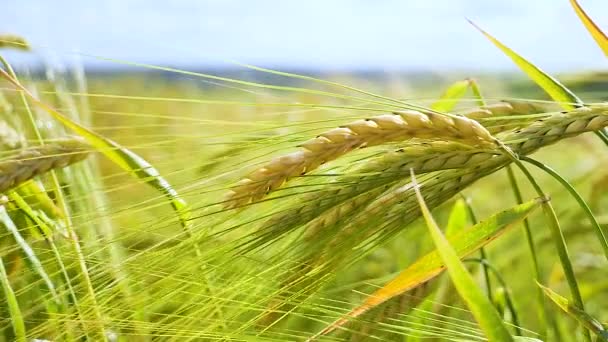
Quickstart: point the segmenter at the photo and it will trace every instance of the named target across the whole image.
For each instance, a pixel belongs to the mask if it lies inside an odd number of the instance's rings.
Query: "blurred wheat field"
[[[86,73],[79,64],[65,68],[50,66],[43,70],[13,70],[5,62],[0,90],[0,190],[0,275],[3,291],[0,300],[0,341],[417,341],[480,341],[493,340],[459,285],[458,275],[470,274],[481,291],[507,332],[519,341],[607,340],[608,313],[607,251],[601,237],[608,232],[608,182],[605,128],[608,114],[605,102],[608,79],[604,72],[558,75],[565,88],[584,101],[557,101],[519,74],[462,75],[404,74],[288,74],[241,64],[233,71],[204,73],[108,60],[129,70],[113,73]],[[420,220],[426,204],[465,267],[459,274],[439,248],[427,218]],[[283,156],[315,153],[311,139],[336,149],[335,156],[304,165]],[[528,156],[551,167],[581,195],[579,200],[554,177],[529,164],[530,176],[516,167]],[[248,194],[236,206],[230,200],[241,185],[262,182],[262,194]],[[410,281],[368,307],[382,291],[392,291],[391,280],[403,277]],[[277,166],[293,167],[278,180],[268,179]],[[369,142],[353,141],[364,136],[363,129],[369,129]],[[427,271],[419,260],[438,266]],[[381,142],[378,131],[391,137]],[[557,222],[550,221],[553,208]]]

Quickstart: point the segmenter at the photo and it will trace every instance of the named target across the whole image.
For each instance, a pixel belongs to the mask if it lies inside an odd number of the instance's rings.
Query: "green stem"
[[[582,298],[566,245],[565,239],[558,219],[550,200],[546,200],[542,205],[546,218],[548,219],[549,225],[562,268],[572,296],[574,304],[582,310],[584,310],[584,306]],[[549,198],[538,184],[527,168],[523,164],[519,158],[510,148],[500,141],[496,139],[495,143],[502,148],[506,155],[519,167],[535,190],[538,196],[549,199]],[[583,333],[585,341],[592,341],[589,332],[585,329]]]
[[[23,318],[15,293],[10,284],[6,270],[4,266],[2,258],[0,256],[0,282],[2,286],[10,313],[10,319],[13,329],[15,336],[15,341],[22,342],[27,342],[25,324]]]
[[[493,301],[491,281],[489,276],[487,263],[483,262],[480,263],[487,293],[488,298]],[[476,216],[472,207],[468,201],[465,201],[465,204],[470,217],[471,223],[474,225],[478,223]],[[480,250],[480,256],[482,260],[488,260],[487,255],[483,246]]]
[[[584,310],[584,306],[582,298],[573,268],[571,263],[564,236],[554,209],[549,200],[542,204],[544,212],[549,222],[549,227],[551,231],[555,245],[564,273],[566,279],[575,305],[582,310]],[[524,174],[540,197],[548,198],[531,174],[519,159],[514,159],[513,161],[520,169]],[[585,329],[583,335],[586,341],[592,341],[589,332]]]
[[[548,166],[538,161],[528,157],[522,157],[521,160],[525,161],[541,169],[552,176],[554,178],[571,194],[585,213],[596,233],[607,260],[608,260],[608,241],[599,223],[587,203],[570,183],[554,170]]]
[[[524,224],[524,230],[526,237],[532,260],[536,279],[540,280],[544,279],[542,278],[535,245],[528,218],[525,218],[523,222]],[[523,198],[519,187],[513,170],[510,164],[507,168],[508,177],[516,199],[517,204],[523,204]],[[542,298],[543,298],[541,290],[540,293]]]
[[[513,325],[518,336],[522,336],[522,332],[519,323],[518,315],[514,305],[509,291],[505,281],[498,270],[493,266],[489,263],[487,259],[479,258],[481,259],[472,258],[464,259],[463,262],[475,262],[480,264],[484,266],[484,268],[490,270],[501,285],[505,290],[505,298],[507,307],[511,313]]]

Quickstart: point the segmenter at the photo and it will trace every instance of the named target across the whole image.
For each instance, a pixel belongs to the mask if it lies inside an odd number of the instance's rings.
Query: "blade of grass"
[[[414,188],[420,207],[428,229],[437,249],[439,255],[444,263],[451,278],[458,292],[469,308],[489,340],[498,342],[503,341],[513,341],[512,337],[490,301],[481,291],[453,248],[445,237],[436,223],[422,196],[419,185],[417,183],[413,170],[411,170],[411,175]]]
[[[459,198],[454,204],[451,209],[446,228],[445,233],[446,236],[451,237],[456,234],[462,231],[466,227],[469,220],[468,213],[467,214],[465,199]]]
[[[541,273],[533,237],[528,217],[523,220],[524,232],[532,261],[534,277],[537,281],[543,279]],[[537,292],[538,304],[538,315],[541,326],[541,339],[547,335],[547,313],[543,294],[540,288]],[[513,170],[512,166],[508,165],[506,169],[509,181],[515,197],[517,204],[523,204],[523,198]]]
[[[547,74],[539,68],[525,59],[508,47],[503,44],[491,35],[482,29],[469,19],[468,22],[476,28],[504,53],[529,77],[546,92],[549,96],[562,105],[566,109],[570,110],[583,103],[576,95],[551,76]]]
[[[521,160],[525,161],[539,168],[549,174],[561,184],[572,196],[577,202],[586,215],[597,235],[598,241],[600,242],[606,258],[608,261],[608,241],[597,219],[586,202],[571,184],[557,172],[548,166],[534,159],[527,157],[522,157]]]
[[[522,334],[521,328],[519,325],[519,321],[517,312],[515,308],[509,288],[506,283],[499,270],[494,267],[487,259],[478,259],[472,258],[463,260],[463,262],[473,262],[486,265],[488,270],[492,272],[504,290],[504,294],[507,307],[511,313],[512,317],[512,321],[517,334],[520,335]]]
[[[56,225],[55,221],[50,220],[31,207],[16,191],[10,191],[7,195],[10,200],[20,211],[37,225],[51,249],[55,259],[67,286],[72,306],[76,309],[80,317],[84,318],[78,321],[82,326],[84,332],[88,336],[87,322],[84,310],[74,288],[73,281],[63,260],[64,258],[53,238],[52,232],[57,229],[50,228]]]
[[[23,237],[9,216],[4,206],[0,206],[0,221],[13,236],[15,240],[29,261],[33,269],[43,280],[52,296],[53,299],[57,305],[61,305],[61,300],[56,291],[55,286],[32,248]]]
[[[570,3],[583,24],[588,31],[606,56],[608,56],[608,38],[602,31],[587,14],[580,5],[577,0],[570,0]]]
[[[548,221],[555,247],[574,302],[577,306],[584,310],[584,305],[572,264],[570,260],[569,254],[565,240],[565,238],[555,211],[549,200],[543,203],[542,207]],[[538,184],[535,179],[519,159],[513,159],[513,161],[520,169],[524,174],[540,197],[548,198],[542,189]],[[586,341],[591,341],[590,335],[584,330],[583,335]]]
[[[538,67],[531,63],[511,49],[503,44],[470,20],[467,20],[504,53],[513,60],[516,65],[531,79],[549,95],[553,99],[559,103],[561,107],[566,110],[570,110],[583,105],[583,101],[570,90],[554,78],[543,71]],[[606,129],[600,130],[606,135]],[[602,139],[607,144],[608,146],[608,141]]]
[[[434,251],[420,258],[404,270],[395,278],[368,297],[364,303],[351,311],[346,315],[330,325],[311,339],[327,334],[338,328],[354,318],[396,296],[400,295],[421,285],[440,274],[446,268],[438,250]],[[455,232],[449,236],[449,240],[459,257],[465,257],[506,232],[511,227],[524,218],[540,205],[541,200],[534,200],[497,214],[482,222],[467,229]]]
[[[597,337],[603,341],[608,341],[608,330],[596,319],[577,307],[571,304],[567,299],[539,283],[537,283],[547,297],[561,309],[584,326],[587,329],[597,335]]]
[[[431,109],[441,112],[450,112],[454,108],[457,103],[466,93],[470,85],[470,81],[468,80],[459,81],[452,84],[441,96],[436,102],[431,105]]]
[[[469,80],[471,89],[474,96],[477,100],[477,105],[481,107],[482,106],[486,105],[486,102],[480,88],[478,84],[475,80],[471,79]]]
[[[64,214],[64,221],[66,225],[67,234],[74,252],[78,257],[78,262],[80,270],[80,275],[82,278],[92,305],[92,312],[95,317],[94,321],[102,324],[95,324],[94,328],[98,340],[106,341],[102,320],[101,308],[98,304],[88,268],[78,237],[74,229],[68,207],[58,178],[55,172],[51,170],[51,177],[55,190],[57,202]],[[77,128],[81,128],[86,131],[86,129],[77,124],[67,117],[55,111],[40,101],[19,82],[16,74],[8,62],[0,55],[0,61],[7,71],[0,68],[0,75],[14,85],[20,90],[19,94],[37,139],[41,144],[45,143],[29,105],[28,98],[40,107],[72,129],[68,124],[71,124]],[[52,248],[57,247],[51,242]],[[86,318],[83,322],[87,322]],[[80,309],[76,309],[80,312]]]
[[[492,288],[488,270],[488,260],[487,255],[484,248],[479,249],[481,259],[485,262],[480,263],[485,284],[486,291],[489,301],[493,302]],[[465,201],[465,205],[472,225],[476,225],[478,222],[472,206],[470,201]]]
[[[17,300],[15,293],[11,286],[2,258],[0,256],[0,280],[8,307],[9,311],[11,324],[15,335],[15,340],[19,342],[27,342],[25,325],[18,301]]]

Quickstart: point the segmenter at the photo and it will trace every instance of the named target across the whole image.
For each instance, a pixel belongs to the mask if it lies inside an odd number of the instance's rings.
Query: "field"
[[[604,275],[608,267],[608,174],[606,94],[608,79],[605,73],[574,73],[534,82],[523,74],[394,74],[372,73],[332,74],[290,73],[247,66],[201,72],[152,66],[121,65],[118,72],[84,71],[80,65],[62,69],[12,71],[10,60],[4,63],[0,92],[0,194],[0,277],[3,295],[0,299],[0,341],[313,341],[604,341],[608,339],[608,280]],[[543,72],[523,68],[530,77]]]

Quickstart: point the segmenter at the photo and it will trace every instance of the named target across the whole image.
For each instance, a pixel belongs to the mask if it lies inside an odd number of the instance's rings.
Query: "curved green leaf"
[[[569,0],[576,13],[597,44],[602,50],[607,57],[608,55],[608,38],[602,31],[593,21],[582,8],[579,4],[577,0]]]
[[[486,102],[483,95],[482,96],[481,90],[478,84],[475,80],[471,79],[470,80],[470,85],[472,92],[474,96],[477,100],[477,105],[481,107],[486,105]]]
[[[470,20],[468,21],[476,28],[504,53],[529,77],[548,94],[551,98],[560,103],[563,108],[570,110],[583,103],[577,96],[558,81],[525,59],[482,29]]]
[[[507,341],[514,341],[507,328],[490,301],[482,292],[469,272],[461,261],[459,255],[442,233],[435,221],[423,198],[412,169],[412,180],[418,201],[429,232],[434,242],[438,254],[445,265],[454,285],[462,299],[464,300],[489,340],[498,342]]]
[[[324,329],[316,336],[325,335],[345,324],[351,319],[356,317],[396,296],[400,295],[421,285],[440,274],[445,268],[445,264],[442,260],[439,250],[435,250],[425,255],[404,270],[395,278],[367,298],[364,303],[353,310]],[[521,221],[540,205],[543,200],[533,200],[497,214],[469,228],[456,232],[449,237],[449,243],[459,258],[469,255],[506,232],[512,226]]]
[[[586,328],[595,334],[603,341],[608,341],[608,331],[599,321],[588,314],[583,310],[573,305],[564,297],[551,290],[550,288],[546,287],[539,283],[537,283],[547,297],[561,309],[573,318],[579,322]]]
[[[16,341],[22,342],[26,342],[26,333],[25,326],[22,314],[15,293],[10,284],[8,277],[2,258],[0,256],[0,282],[2,286],[5,297],[9,311],[10,319],[13,330],[15,334]]]
[[[55,286],[47,272],[45,270],[41,262],[36,255],[32,248],[20,233],[19,230],[9,216],[4,206],[0,206],[0,222],[13,236],[15,240],[27,257],[33,269],[43,280],[56,303],[61,305],[61,300],[56,291]]]
[[[453,205],[449,216],[447,225],[445,231],[445,235],[449,237],[461,231],[468,225],[469,221],[469,216],[467,210],[467,206],[465,200],[460,197]]]
[[[431,105],[431,109],[441,112],[450,112],[454,108],[457,103],[466,93],[470,85],[470,81],[468,80],[459,81],[452,84],[442,95],[438,100]]]

